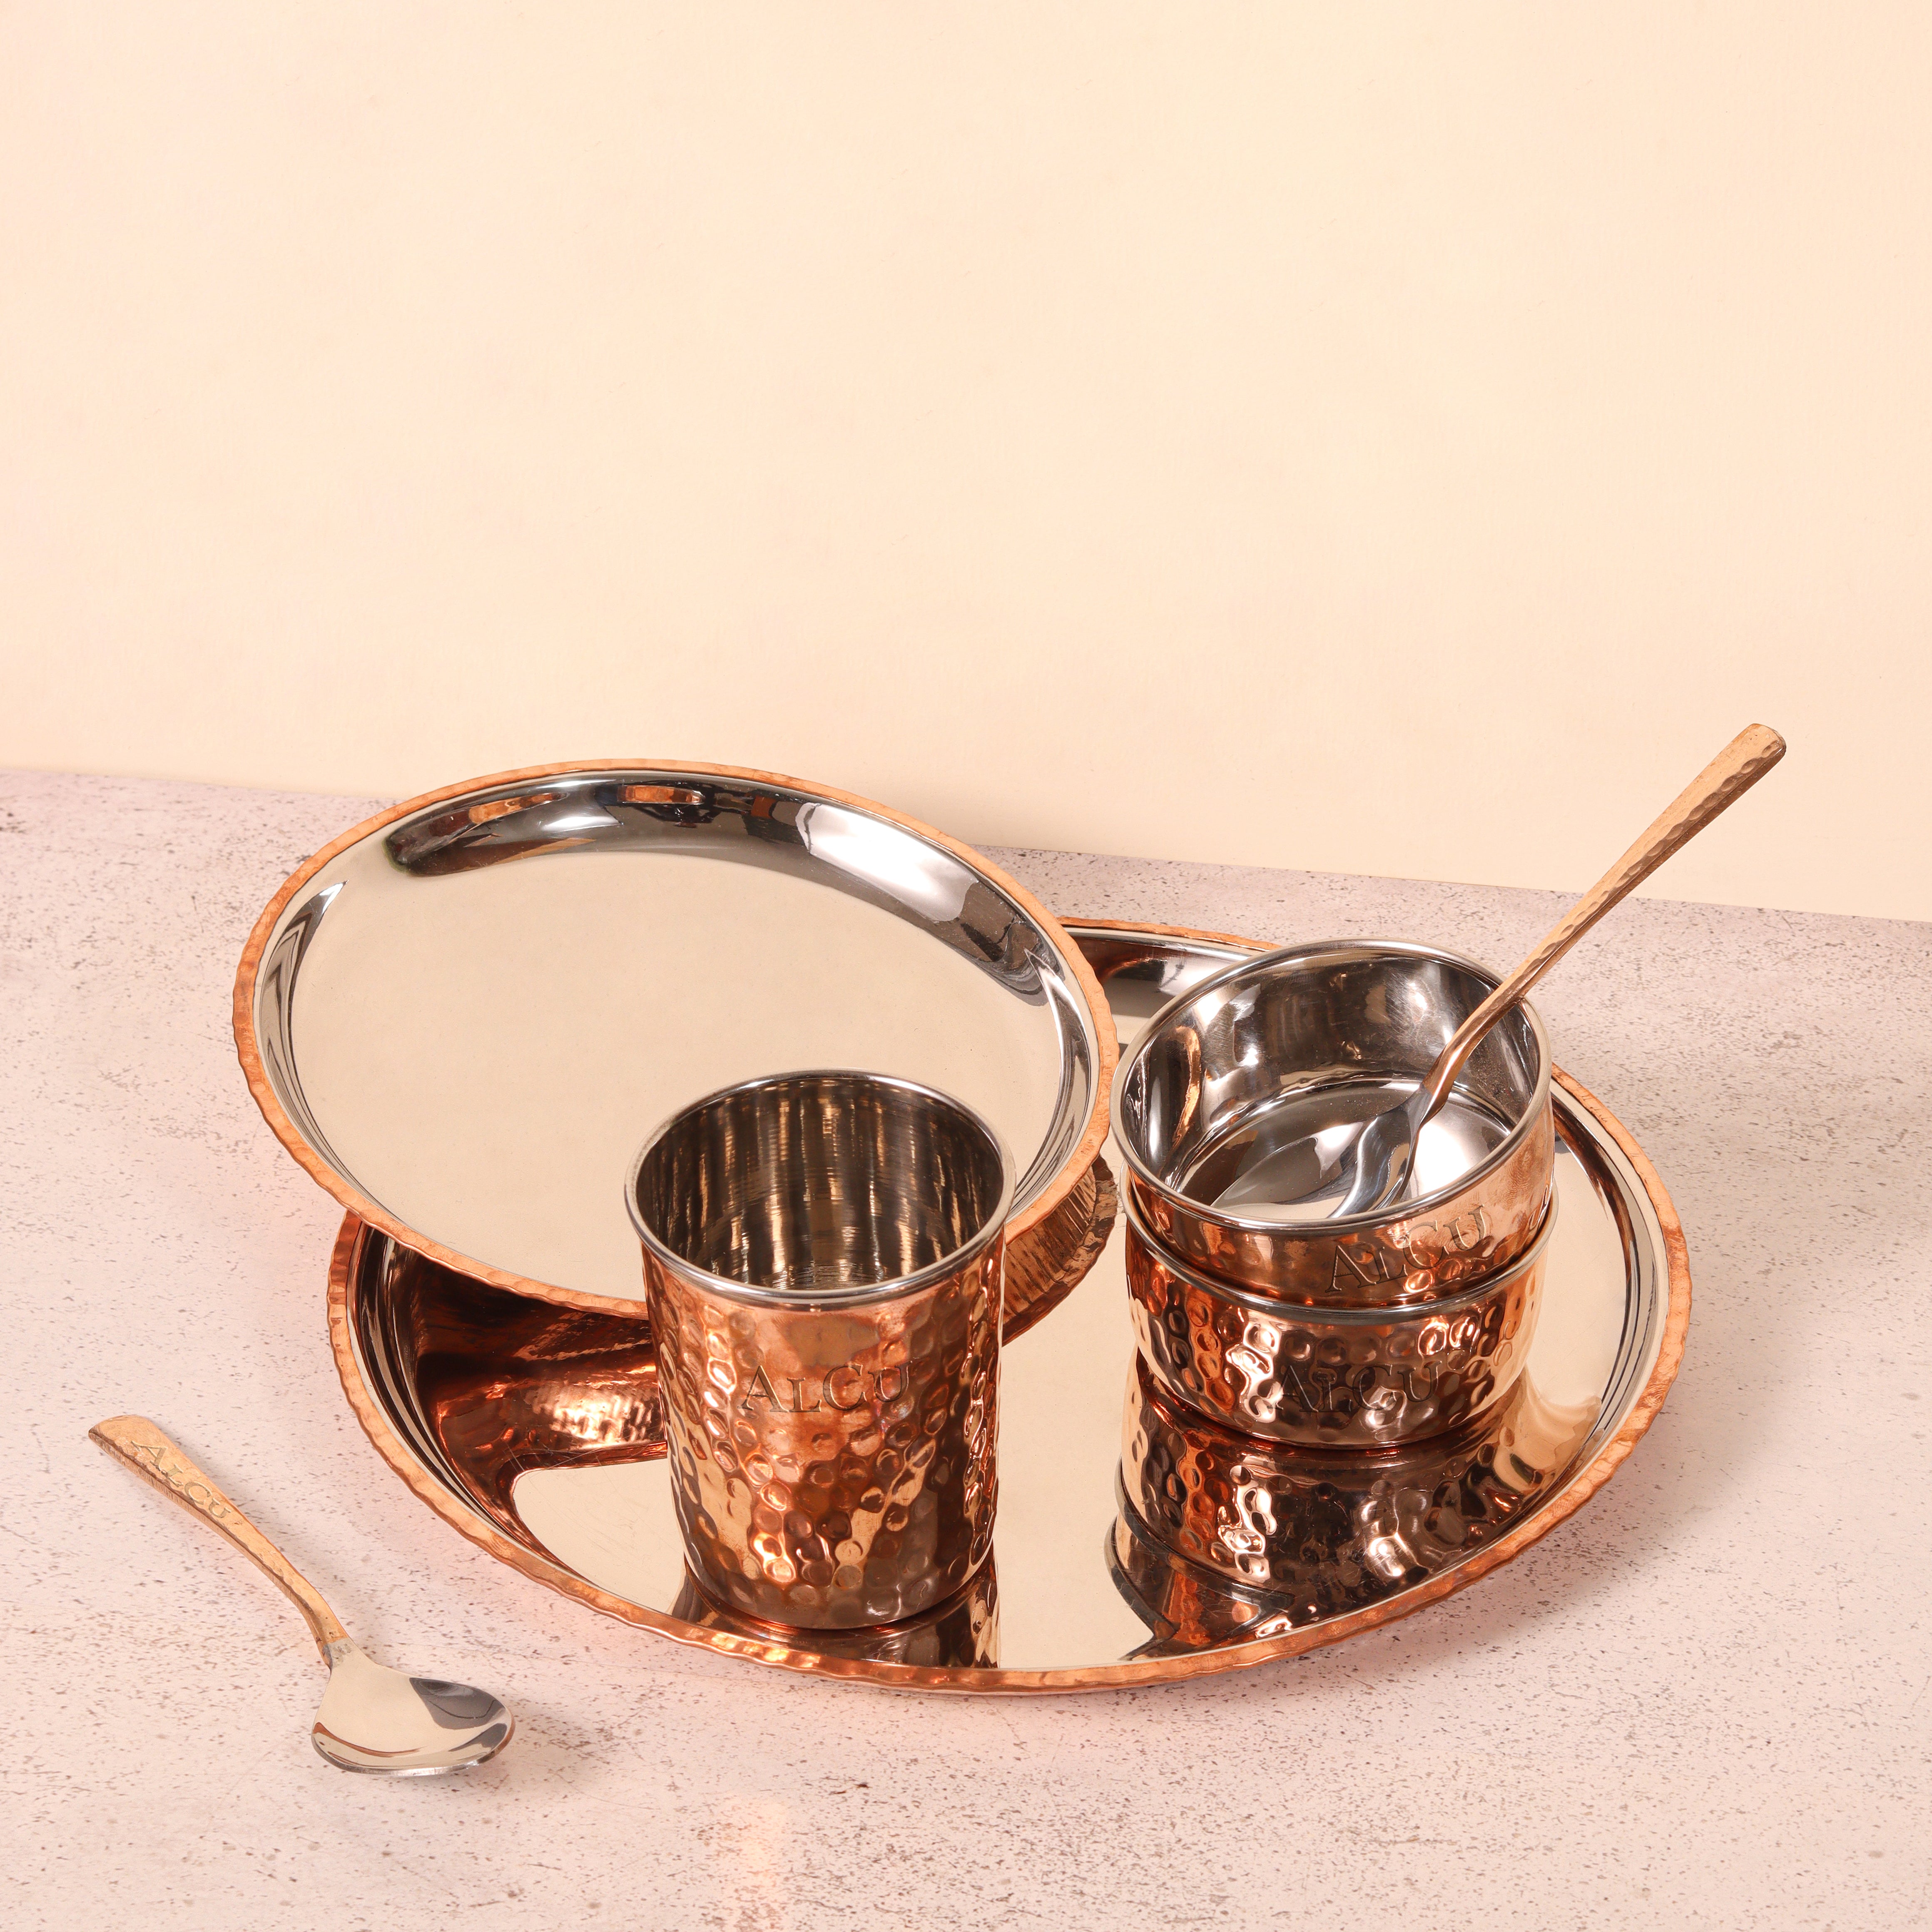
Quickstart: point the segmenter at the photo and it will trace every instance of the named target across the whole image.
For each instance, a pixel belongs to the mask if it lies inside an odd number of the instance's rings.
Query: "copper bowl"
[[[1241,1628],[1274,1610],[1292,1628],[1348,1612],[1424,1581],[1504,1533],[1570,1463],[1591,1418],[1556,1411],[1526,1382],[1490,1415],[1426,1443],[1375,1452],[1282,1446],[1227,1430],[1174,1402],[1141,1361],[1130,1377],[1124,1418],[1114,1563],[1141,1601],[1159,1610],[1162,1623],[1185,1625],[1174,1604],[1206,1597],[1220,1606],[1213,1616],[1196,1604],[1203,1624]]]
[[[1496,976],[1460,956],[1411,943],[1376,940],[1298,945],[1233,964],[1186,991],[1153,1019],[1116,1082],[1114,1132],[1127,1166],[1127,1196],[1165,1246],[1186,1264],[1278,1299],[1317,1305],[1373,1306],[1444,1298],[1510,1264],[1536,1240],[1550,1198],[1554,1158],[1549,1049],[1540,1021],[1526,1004],[1499,1021],[1473,1055],[1418,1147],[1414,1196],[1375,1214],[1334,1219],[1332,1201],[1296,1208],[1221,1208],[1216,1200],[1274,1150],[1324,1127],[1340,1134],[1407,1095],[1461,1022],[1497,985]]]
[[[1238,1431],[1278,1442],[1324,1446],[1384,1447],[1421,1440],[1479,1420],[1502,1402],[1522,1370],[1539,1310],[1552,1207],[1530,1246],[1506,1267],[1456,1294],[1375,1308],[1306,1307],[1207,1276],[1166,1250],[1148,1227],[1132,1196],[1128,1198],[1126,1268],[1138,1350],[1157,1382],[1179,1402]]]

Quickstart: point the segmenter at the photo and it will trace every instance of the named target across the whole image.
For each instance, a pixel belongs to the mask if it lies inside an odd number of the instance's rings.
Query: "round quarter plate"
[[[646,1134],[682,1105],[746,1078],[807,1067],[845,1067],[902,1077],[957,1096],[999,1132],[1017,1168],[1010,1236],[1024,1266],[1035,1234],[1058,1256],[1088,1232],[1066,1224],[1104,1134],[1115,1036],[1094,974],[1056,921],[1016,884],[964,845],[877,805],[804,782],[728,768],[616,761],[514,772],[407,801],[356,826],[302,865],[261,916],[244,954],[234,998],[237,1046],[257,1103],[294,1157],[360,1220],[416,1251],[487,1283],[584,1309],[641,1314],[641,1257],[622,1200],[626,1172]]]

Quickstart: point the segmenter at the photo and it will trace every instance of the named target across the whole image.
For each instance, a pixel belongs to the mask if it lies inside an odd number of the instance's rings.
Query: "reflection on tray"
[[[530,1471],[600,1467],[662,1458],[666,1452],[655,1346],[649,1322],[631,1316],[576,1310],[498,1288],[402,1246],[374,1229],[360,1228],[354,1253],[354,1316],[364,1358],[376,1370],[390,1416],[500,1529],[548,1556],[511,1501],[517,1478]],[[1118,1199],[1107,1166],[1096,1157],[1058,1212],[1036,1228],[1028,1246],[1009,1249],[1004,1338],[1010,1342],[1053,1310],[1085,1276],[1111,1234]]]
[[[1423,1582],[1496,1538],[1567,1469],[1596,1418],[1598,1404],[1556,1406],[1542,1397],[1527,1377],[1498,1414],[1479,1426],[1392,1451],[1294,1448],[1238,1435],[1174,1404],[1156,1389],[1137,1355],[1128,1383],[1116,1520],[1108,1542],[1109,1574],[1154,1637],[1137,1654],[1159,1654],[1268,1636],[1362,1608]]]
[[[533,1540],[511,1504],[515,1479],[529,1470],[591,1467],[662,1458],[665,1452],[656,1353],[648,1324],[633,1318],[574,1310],[496,1288],[392,1243],[383,1242],[380,1287],[358,1312],[382,1326],[380,1347],[365,1352],[404,1369],[410,1382],[408,1406],[444,1464],[493,1521],[522,1542]]]
[[[754,1619],[721,1606],[705,1594],[688,1568],[670,1615],[701,1628],[725,1630],[765,1646],[842,1659],[931,1667],[993,1666],[998,1662],[998,1601],[994,1564],[990,1558],[960,1592],[920,1616],[892,1624],[845,1630],[800,1630]]]

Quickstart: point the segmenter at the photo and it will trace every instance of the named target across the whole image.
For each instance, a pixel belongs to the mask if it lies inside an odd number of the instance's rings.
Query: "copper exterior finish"
[[[778,1625],[842,1629],[919,1617],[963,1588],[991,1553],[995,1513],[1003,1232],[1012,1178],[998,1138],[980,1118],[944,1094],[874,1076],[834,1071],[772,1076],[694,1102],[651,1136],[634,1168],[630,1189],[656,1340],[676,1510],[689,1570],[706,1594],[733,1611]]]
[[[1288,1301],[1368,1307],[1394,1303],[1424,1303],[1461,1294],[1468,1285],[1508,1264],[1534,1241],[1547,1212],[1554,1149],[1552,1121],[1546,1099],[1501,1162],[1424,1212],[1394,1214],[1376,1226],[1333,1235],[1320,1222],[1264,1228],[1215,1224],[1129,1173],[1128,1198],[1164,1245],[1196,1267],[1233,1282],[1275,1283],[1267,1292]]]
[[[286,1556],[188,1455],[149,1418],[125,1414],[105,1420],[88,1430],[89,1439],[159,1492],[202,1520],[259,1568],[296,1607],[325,1661],[332,1661],[334,1648],[348,1644],[347,1633],[320,1593]]]
[[[1172,1400],[1138,1359],[1127,1389],[1121,1472],[1121,1510],[1113,1544],[1118,1576],[1148,1610],[1159,1641],[1193,1648],[1272,1616],[1292,1629],[1352,1612],[1420,1582],[1502,1534],[1569,1462],[1593,1418],[1552,1408],[1526,1386],[1489,1418],[1428,1442],[1381,1453],[1303,1448],[1257,1440],[1221,1427]],[[1222,1636],[1189,1634],[1190,1623]]]
[[[1510,1266],[1454,1295],[1376,1308],[1314,1308],[1244,1291],[1192,1269],[1167,1252],[1144,1226],[1130,1197],[1126,1267],[1139,1355],[1174,1399],[1228,1427],[1279,1442],[1371,1449],[1422,1439],[1479,1420],[1501,1403],[1522,1370],[1539,1314],[1548,1227]]]
[[[809,1640],[818,1654],[854,1663],[943,1669],[983,1669],[997,1666],[998,1654],[998,1600],[995,1565],[988,1560],[959,1592],[918,1616],[890,1624],[844,1629],[814,1630]],[[684,1585],[671,1606],[671,1614],[700,1628],[728,1632],[754,1643],[785,1650],[799,1643],[798,1630],[727,1610],[705,1593],[688,1570]]]
[[[494,1287],[408,1249],[350,1216],[344,1222],[334,1273],[368,1282],[365,1310],[383,1326],[380,1355],[413,1366],[410,1388],[393,1392],[416,1418],[427,1455],[461,1474],[463,1492],[498,1528],[514,1538],[525,1534],[509,1504],[515,1478],[531,1469],[591,1467],[661,1458],[667,1453],[655,1346],[646,1319],[566,1309]],[[1030,1329],[1076,1287],[1104,1247],[1114,1220],[1114,1182],[1103,1162],[1096,1161],[1070,1201],[1082,1237],[1065,1248],[1062,1274],[1018,1281],[1009,1251],[1004,1342]]]
[[[1582,1506],[1617,1471],[1661,1407],[1681,1361],[1691,1299],[1687,1252],[1668,1195],[1642,1150],[1594,1097],[1558,1071],[1554,1076],[1570,1119],[1586,1126],[1629,1208],[1616,1210],[1648,1226],[1656,1273],[1651,1340],[1625,1379],[1614,1382],[1577,1456],[1555,1479],[1529,1486],[1512,1511],[1505,1490],[1526,1480],[1498,1461],[1479,1474],[1395,1484],[1394,1525],[1406,1548],[1441,1568],[1316,1622],[1298,1623],[1293,1593],[1253,1588],[1214,1563],[1195,1560],[1117,1512],[1107,1556],[1116,1586],[1124,1576],[1148,1639],[1108,1661],[1028,1670],[934,1661],[931,1649],[892,1652],[892,1629],[803,1638],[742,1618],[680,1615],[674,1585],[656,1610],[590,1582],[554,1557],[514,1515],[483,1500],[506,1494],[522,1456],[540,1469],[580,1458],[646,1462],[663,1451],[643,1418],[650,1413],[648,1339],[637,1330],[519,1328],[500,1358],[491,1332],[514,1300],[400,1250],[381,1232],[346,1218],[330,1271],[331,1344],[351,1407],[379,1451],[414,1493],[453,1528],[526,1576],[608,1615],[686,1643],[795,1672],[902,1689],[1047,1694],[1187,1679],[1292,1657],[1378,1627],[1439,1600],[1513,1558]],[[1292,1472],[1326,1454],[1262,1444],[1272,1495],[1287,1508],[1297,1492]],[[1183,1521],[1202,1526],[1214,1472],[1179,1454]],[[1188,934],[1091,922],[1079,936],[1184,949]],[[1448,1520],[1417,1503],[1454,1480],[1466,1542],[1453,1544]],[[496,1388],[518,1392],[520,1423],[493,1436],[486,1413]],[[452,1460],[451,1424],[467,1417],[476,1462]],[[1358,1467],[1408,1466],[1405,1450],[1363,1458]],[[1202,1439],[1213,1426],[1190,1418],[1178,1440]],[[416,1399],[419,1366],[436,1395],[428,1406]],[[1470,1454],[1460,1434],[1448,1439],[1453,1456]],[[1507,1407],[1496,1426],[1516,1424]]]
[[[266,953],[279,920],[299,895],[340,855],[371,835],[436,805],[491,788],[524,785],[531,789],[513,802],[463,806],[459,814],[466,828],[541,796],[542,781],[630,766],[653,767],[667,761],[623,758],[577,760],[510,770],[436,789],[398,803],[356,824],[308,858],[280,888],[254,926],[238,965],[231,1007],[238,1058],[256,1105],[278,1140],[305,1172],[353,1215],[434,1262],[492,1286],[592,1313],[648,1318],[644,1301],[581,1292],[472,1258],[412,1228],[356,1186],[320,1154],[280,1102],[266,1068],[256,1013]],[[666,766],[682,773],[792,788],[890,822],[950,853],[991,880],[1056,941],[1098,1028],[1090,1115],[1056,1174],[1012,1216],[1006,1232],[1010,1264],[1025,1298],[1021,1311],[1037,1321],[1073,1284],[1067,1273],[1082,1252],[1098,1252],[1111,1220],[1112,1180],[1096,1161],[1108,1130],[1107,1104],[1118,1052],[1105,999],[1093,970],[1052,914],[1032,894],[968,845],[902,813],[848,792],[751,768],[676,760]],[[691,810],[696,794],[676,788],[630,786],[628,802],[666,814]]]
[[[1478,1051],[1471,1079],[1508,1128],[1492,1148],[1474,1144],[1449,1184],[1374,1215],[1290,1220],[1219,1204],[1215,1197],[1238,1169],[1215,1170],[1304,1078],[1322,1124],[1343,1106],[1366,1119],[1388,1102],[1382,1088],[1349,1074],[1363,1062],[1382,1076],[1420,1059],[1424,1067],[1463,1006],[1474,1010],[1494,979],[1472,961],[1408,943],[1346,940],[1298,945],[1233,962],[1199,980],[1139,1039],[1120,1069],[1113,1106],[1129,1200],[1148,1229],[1183,1263],[1262,1294],[1312,1305],[1372,1306],[1450,1297],[1510,1263],[1538,1238],[1550,1201],[1554,1146],[1547,1042],[1534,1012],[1524,1006]]]
[[[998,1310],[1002,1249],[998,1238],[940,1281],[878,1308],[839,1316],[754,1309],[654,1267],[651,1292],[676,1499],[688,1560],[710,1594],[735,1610],[776,1624],[842,1629],[916,1616],[962,1588],[990,1552],[997,1502]]]
[[[1049,1315],[1084,1279],[1108,1245],[1118,1212],[1119,1198],[1114,1178],[1105,1159],[1097,1156],[1053,1214],[1034,1226],[1029,1235],[1017,1240],[1009,1231],[1006,1250],[1002,1341],[1008,1345]]]

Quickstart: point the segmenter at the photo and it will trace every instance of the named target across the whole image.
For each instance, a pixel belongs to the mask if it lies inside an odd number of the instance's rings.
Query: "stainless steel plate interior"
[[[624,1174],[647,1132],[692,1099],[750,1077],[807,1067],[844,1067],[898,1076],[954,1094],[996,1127],[1018,1166],[1010,1236],[1027,1235],[1079,1182],[1099,1145],[1115,1044],[1094,976],[1052,918],[1019,887],[966,848],[878,806],[796,781],[714,767],[613,765],[516,773],[409,802],[364,824],[305,863],[257,924],[237,981],[236,1036],[257,1100],[285,1144],[346,1206],[411,1246],[487,1281],[583,1306],[641,1304],[640,1256],[622,1203]]]
[[[1238,1565],[1241,1523],[1228,1525],[1216,1564],[1188,1558],[1128,1505],[1122,1484],[1123,1412],[1136,1394],[1120,1235],[1068,1300],[1004,1355],[999,1522],[988,1587],[926,1629],[822,1636],[733,1624],[710,1612],[687,1586],[668,1494],[649,1332],[636,1323],[545,1306],[470,1282],[349,1221],[336,1253],[330,1312],[338,1367],[358,1417],[392,1466],[440,1516],[526,1574],[605,1612],[678,1639],[791,1669],[916,1689],[1057,1691],[1184,1678],[1288,1656],[1409,1612],[1469,1582],[1544,1534],[1610,1478],[1660,1404],[1680,1358],[1690,1294],[1682,1240],[1667,1196],[1636,1144],[1580,1088],[1558,1076],[1559,1208],[1541,1318],[1520,1395],[1486,1442],[1452,1439],[1397,1462],[1368,1454],[1277,1471],[1278,1495],[1310,1468],[1324,1521],[1300,1594],[1246,1588]],[[1239,943],[1144,928],[1072,924],[1106,984],[1126,1044],[1163,999],[1225,963]],[[1126,1443],[1144,1491],[1147,1443]]]

